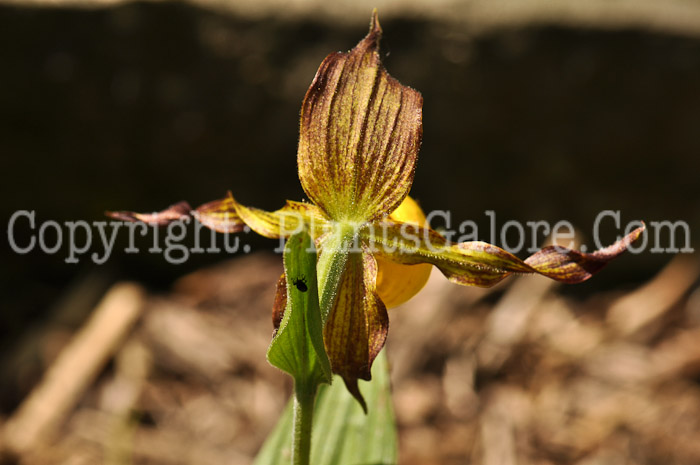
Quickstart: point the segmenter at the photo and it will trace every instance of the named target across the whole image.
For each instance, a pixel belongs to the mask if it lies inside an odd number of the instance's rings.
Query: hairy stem
[[[294,404],[294,420],[292,450],[292,465],[310,465],[311,438],[313,414],[316,392],[315,388],[310,389],[300,383],[295,383]]]

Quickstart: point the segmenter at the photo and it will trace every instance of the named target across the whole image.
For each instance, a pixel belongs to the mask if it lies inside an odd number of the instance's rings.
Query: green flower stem
[[[369,407],[366,415],[357,401],[347,390],[341,378],[336,375],[333,385],[319,385],[313,407],[314,427],[311,449],[312,465],[397,465],[398,459],[397,434],[390,388],[388,365],[384,349],[377,357],[372,368],[372,382],[362,383],[360,387]],[[277,425],[268,437],[255,460],[253,465],[289,465],[293,445],[294,429],[295,399],[293,395]]]
[[[316,389],[306,389],[299,384],[295,384],[294,403],[294,419],[292,449],[292,465],[310,465],[310,460],[312,423],[313,417],[314,405],[316,397]]]

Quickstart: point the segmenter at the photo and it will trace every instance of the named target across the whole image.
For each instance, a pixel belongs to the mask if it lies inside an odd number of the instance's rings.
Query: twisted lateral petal
[[[235,202],[229,193],[227,198],[206,203],[193,211],[188,203],[183,201],[173,205],[159,212],[148,214],[127,211],[105,212],[108,217],[131,222],[141,222],[152,225],[165,226],[173,222],[187,219],[191,216],[197,219],[205,226],[218,232],[227,233],[233,233],[242,231],[245,224],[238,215],[234,207]]]
[[[133,222],[141,222],[153,225],[164,226],[172,222],[189,218],[191,210],[190,205],[184,201],[178,203],[170,206],[166,209],[159,212],[147,214],[128,211],[104,212],[108,217],[119,220]]]
[[[328,223],[320,209],[312,204],[299,202],[287,201],[286,205],[277,211],[271,212],[255,208],[247,207],[237,202],[229,191],[225,199],[207,203],[198,208],[195,215],[202,224],[220,232],[238,232],[246,225],[259,234],[265,237],[272,238],[288,237],[306,227],[314,238],[320,235],[327,229]],[[236,224],[235,231],[225,229]]]
[[[376,262],[365,246],[361,253],[351,253],[348,257],[345,269],[341,278],[336,298],[324,328],[324,341],[333,372],[342,376],[348,389],[367,411],[365,404],[357,384],[358,379],[371,380],[370,366],[384,345],[388,331],[388,315],[384,305],[377,295],[375,286],[377,270]]]
[[[430,263],[438,267],[449,280],[458,284],[490,287],[512,273],[538,273],[561,282],[574,283],[585,281],[605,266],[608,262],[624,252],[631,243],[635,241],[644,230],[642,226],[607,248],[588,254],[583,253],[558,246],[547,247],[523,261],[505,250],[484,242],[466,242],[452,245],[442,236],[435,231],[406,224],[384,222],[378,225],[379,231],[375,228],[364,228],[360,233],[361,237],[372,245],[375,254],[403,264]]]
[[[298,156],[299,177],[306,194],[334,220],[371,221],[386,215],[397,208],[410,189],[422,134],[422,97],[417,91],[402,85],[388,74],[381,63],[378,52],[381,30],[375,12],[368,35],[350,52],[330,54],[322,63],[302,103]]]
[[[532,267],[538,272],[556,280],[571,283],[576,283],[586,280],[605,266],[608,262],[622,253],[641,235],[645,228],[644,224],[608,247],[601,249],[589,254],[556,246],[547,246],[526,259],[525,263]]]
[[[229,191],[226,198],[209,202],[197,208],[193,215],[205,226],[218,232],[225,233],[234,233],[242,231],[245,225],[243,221],[238,215],[235,208],[236,203],[232,196],[231,192]]]

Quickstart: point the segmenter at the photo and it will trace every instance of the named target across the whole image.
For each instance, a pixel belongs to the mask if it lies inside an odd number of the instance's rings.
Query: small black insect
[[[292,280],[292,284],[296,287],[298,291],[302,292],[306,292],[308,289],[305,278],[304,276],[303,276],[299,278],[295,278]]]

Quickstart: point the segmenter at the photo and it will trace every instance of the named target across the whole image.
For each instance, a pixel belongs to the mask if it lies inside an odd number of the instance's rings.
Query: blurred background
[[[36,222],[104,221],[104,210],[156,211],[183,199],[195,206],[222,197],[229,188],[240,202],[270,210],[304,197],[295,169],[300,101],[325,55],[350,48],[365,35],[372,7],[377,7],[384,32],[382,55],[390,74],[424,94],[424,135],[412,194],[426,210],[449,210],[453,227],[466,220],[476,221],[481,240],[492,240],[487,210],[494,210],[499,228],[507,221],[568,220],[580,231],[579,240],[592,248],[593,224],[601,210],[619,210],[623,227],[632,220],[687,222],[690,234],[677,230],[676,247],[700,245],[700,1],[455,1],[325,2],[310,0],[151,2],[35,1],[0,2],[0,211],[7,240],[9,219],[16,210],[35,210]],[[170,264],[161,253],[125,254],[128,238],[121,230],[109,261],[97,266],[88,255],[102,252],[95,233],[93,248],[76,263],[67,263],[67,244],[51,255],[38,250],[18,255],[4,241],[0,284],[0,418],[9,425],[0,446],[13,463],[249,463],[283,405],[289,386],[264,360],[274,283],[281,270],[275,242],[245,234],[253,254],[194,254],[184,264]],[[588,283],[557,287],[536,279],[511,280],[490,290],[456,288],[435,275],[422,295],[393,314],[389,345],[402,438],[402,463],[700,463],[700,427],[700,302],[697,252],[682,255],[647,253],[623,255]],[[51,368],[77,383],[39,420],[26,399]],[[75,345],[98,313],[123,306],[121,326],[108,319],[114,334]],[[34,231],[21,219],[12,232],[18,244],[28,244]],[[87,347],[95,359],[81,364],[60,354]],[[601,241],[610,244],[621,231],[605,221]],[[187,442],[202,444],[195,457],[172,449]],[[151,235],[135,239],[139,249],[152,247]],[[663,412],[678,412],[668,424],[659,424]],[[659,238],[663,247],[671,243],[666,229]]]

